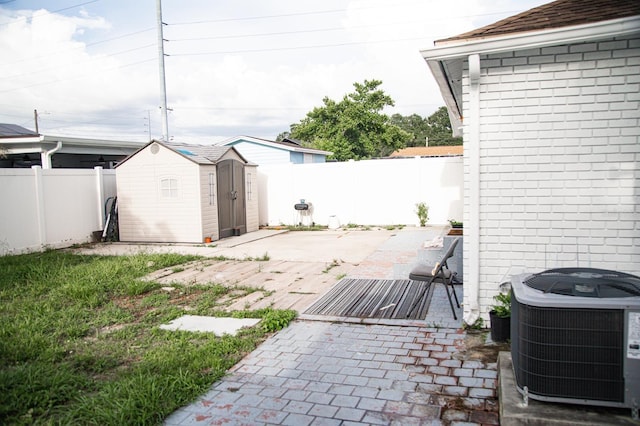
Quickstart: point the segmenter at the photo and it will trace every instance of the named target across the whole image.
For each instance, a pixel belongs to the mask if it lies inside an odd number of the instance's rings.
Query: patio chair
[[[452,299],[452,293],[455,300],[457,308],[461,308],[453,284],[454,273],[449,268],[447,264],[447,260],[452,257],[455,249],[461,237],[457,237],[452,242],[440,261],[434,266],[429,265],[424,263],[417,266],[409,273],[409,280],[428,282],[422,291],[421,296],[416,299],[407,314],[408,318],[430,289],[431,285],[435,282],[440,282],[444,285],[454,319],[457,320],[456,314]]]

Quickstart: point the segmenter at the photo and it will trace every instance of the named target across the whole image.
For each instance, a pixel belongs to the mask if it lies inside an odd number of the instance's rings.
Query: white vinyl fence
[[[262,166],[258,168],[260,211],[260,225],[330,224],[385,225],[418,225],[415,203],[424,202],[429,205],[429,224],[445,224],[450,219],[462,220],[463,202],[463,157],[437,157],[433,158],[387,159],[330,163]],[[0,255],[41,250],[48,247],[57,248],[91,241],[94,232],[103,230],[105,219],[105,201],[116,195],[115,170],[92,169],[43,169],[35,165],[32,169],[0,169]],[[293,207],[302,199],[312,204],[313,209],[310,215],[302,216]]]
[[[462,222],[463,208],[463,157],[439,157],[367,160],[331,163],[272,165],[258,167],[260,207],[260,224],[273,226],[315,223],[326,226],[336,221],[341,225],[353,224],[360,225],[419,225],[415,204],[424,201],[429,207],[429,224],[446,224],[451,218]],[[302,199],[314,206],[311,215],[303,216],[293,208]]]
[[[93,232],[102,230],[104,226],[104,204],[107,199],[116,195],[115,170],[103,170],[100,166],[93,169],[42,169],[39,165],[29,169],[0,169],[0,198],[1,202],[0,215],[0,255],[41,250],[48,247],[63,247],[91,241]]]

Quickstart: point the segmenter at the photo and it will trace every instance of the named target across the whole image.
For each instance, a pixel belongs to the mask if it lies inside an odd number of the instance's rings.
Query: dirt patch
[[[499,352],[510,351],[510,343],[504,342],[496,342],[488,341],[487,337],[489,332],[485,331],[468,330],[461,351],[453,356],[457,359],[462,360],[473,360],[480,361],[484,363],[496,363],[497,361]]]

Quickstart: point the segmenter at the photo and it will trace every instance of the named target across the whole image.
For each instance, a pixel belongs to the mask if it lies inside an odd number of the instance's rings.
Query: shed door
[[[225,238],[234,235],[238,235],[246,233],[246,216],[245,199],[244,176],[244,164],[239,161],[230,159],[221,161],[217,166],[218,192],[218,201],[219,238]]]

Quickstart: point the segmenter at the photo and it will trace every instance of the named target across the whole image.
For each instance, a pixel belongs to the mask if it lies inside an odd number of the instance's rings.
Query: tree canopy
[[[378,80],[365,80],[362,84],[354,83],[355,91],[344,96],[342,100],[337,102],[327,97],[323,99],[323,106],[314,108],[306,117],[296,124],[292,124],[290,136],[307,142],[315,148],[333,152],[331,158],[340,161],[386,156],[398,149],[406,146],[407,141],[411,140],[411,134],[391,122],[390,118],[381,112],[385,106],[394,106],[394,101],[378,87],[383,83]]]
[[[408,116],[403,116],[399,114],[393,114],[391,117],[391,122],[402,129],[412,134],[413,138],[407,142],[407,146],[425,146],[427,139],[429,146],[447,145],[458,145],[462,144],[462,138],[452,136],[452,128],[446,107],[443,106],[430,116],[425,119],[416,114]]]

